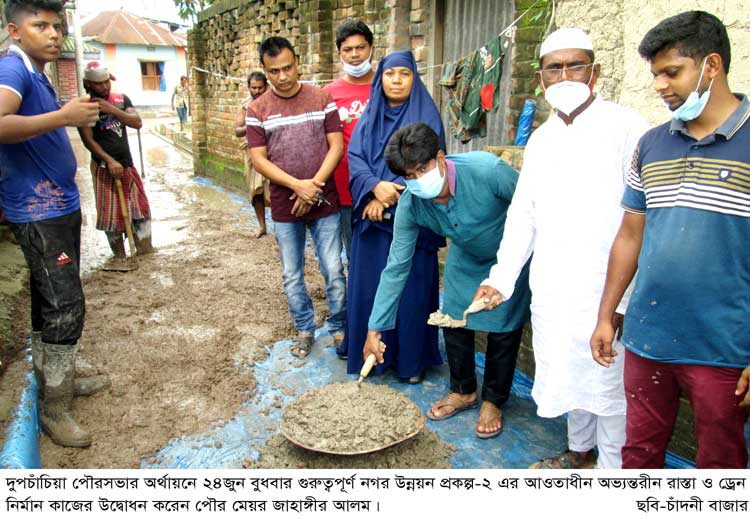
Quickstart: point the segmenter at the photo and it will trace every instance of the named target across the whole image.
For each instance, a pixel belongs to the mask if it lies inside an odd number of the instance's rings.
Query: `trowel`
[[[485,303],[484,299],[477,299],[470,304],[464,312],[462,318],[462,320],[466,323],[468,315],[482,311],[486,307],[488,303]]]
[[[453,319],[448,315],[439,310],[430,314],[427,324],[435,326],[451,328],[464,328],[467,324],[467,319],[468,315],[482,311],[488,304],[484,302],[484,299],[477,299],[470,304],[463,313],[462,320]]]
[[[361,370],[357,383],[358,387],[361,386],[362,381],[367,377],[372,369],[376,363],[376,358],[375,354],[370,354],[365,361]],[[385,345],[381,340],[380,345],[385,347]]]

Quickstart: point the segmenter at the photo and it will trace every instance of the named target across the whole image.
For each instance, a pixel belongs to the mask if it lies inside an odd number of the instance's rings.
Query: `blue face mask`
[[[439,195],[443,188],[445,179],[440,173],[439,167],[436,162],[435,168],[424,174],[420,178],[411,180],[404,180],[409,191],[411,191],[414,196],[425,199],[433,199]]]
[[[684,101],[682,105],[670,113],[672,118],[687,122],[695,119],[700,116],[706,105],[710,97],[710,93],[713,82],[713,78],[704,94],[699,95],[698,91],[705,70],[706,58],[704,61],[703,66],[699,80],[695,90],[689,94],[688,98]]]
[[[372,48],[370,54],[367,59],[358,65],[357,66],[351,65],[342,60],[343,69],[345,73],[354,77],[358,78],[363,76],[370,72],[372,68],[372,63],[370,59],[372,55]]]

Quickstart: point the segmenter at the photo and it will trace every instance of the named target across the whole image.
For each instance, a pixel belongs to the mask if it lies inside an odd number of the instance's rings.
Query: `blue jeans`
[[[301,220],[293,222],[274,222],[274,230],[279,249],[282,266],[283,284],[295,328],[301,333],[311,333],[315,331],[314,312],[312,301],[306,289],[304,278],[306,228],[310,230],[319,264],[326,286],[327,299],[330,315],[326,322],[328,330],[331,335],[342,333],[346,325],[346,285],[341,258],[340,217],[338,213],[315,220]]]
[[[187,108],[184,104],[183,106],[179,107],[176,108],[176,110],[179,120],[183,124],[187,122],[187,112],[188,112]]]

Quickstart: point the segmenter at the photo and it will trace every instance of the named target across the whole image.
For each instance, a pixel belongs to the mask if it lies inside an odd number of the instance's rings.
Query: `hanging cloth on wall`
[[[499,104],[499,89],[504,59],[501,43],[501,37],[497,36],[486,45],[478,49],[454,62],[448,62],[443,65],[440,82],[447,94],[447,108],[450,118],[450,130],[456,138],[465,143],[476,137],[486,137],[486,113],[496,111]]]
[[[158,63],[157,65],[159,69],[159,73],[161,77],[160,82],[159,91],[165,92],[167,88],[166,85],[166,81],[164,73],[164,63]]]

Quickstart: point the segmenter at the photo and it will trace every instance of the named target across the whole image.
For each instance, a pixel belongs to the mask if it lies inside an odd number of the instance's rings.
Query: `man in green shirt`
[[[393,135],[386,148],[385,157],[391,172],[404,177],[408,188],[401,196],[395,215],[393,239],[386,268],[382,273],[369,323],[369,333],[363,350],[365,359],[371,352],[382,362],[381,332],[394,327],[403,287],[409,272],[420,225],[450,239],[451,243],[444,269],[444,313],[459,319],[472,300],[477,288],[497,259],[497,249],[502,238],[506,215],[519,175],[502,160],[487,152],[473,152],[446,156],[440,148],[437,134],[427,124],[417,123],[401,129]],[[474,363],[474,331],[486,331],[488,335],[482,402],[476,432],[481,439],[496,436],[502,431],[501,407],[509,397],[523,326],[529,317],[528,269],[524,268],[511,299],[493,310],[469,315],[466,328],[444,328],[444,334],[451,377],[451,393],[428,409],[427,416],[433,420],[442,420],[477,405],[477,386]]]

